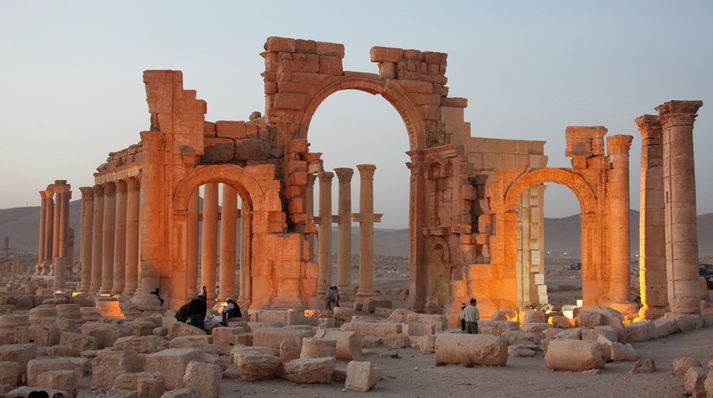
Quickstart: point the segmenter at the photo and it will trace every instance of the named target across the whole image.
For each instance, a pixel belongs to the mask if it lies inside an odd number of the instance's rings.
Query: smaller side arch
[[[566,186],[573,192],[579,201],[582,214],[590,214],[596,212],[596,206],[597,198],[592,188],[586,180],[580,175],[568,169],[554,168],[544,168],[540,169],[531,169],[524,172],[515,179],[508,187],[505,194],[504,205],[504,212],[514,211],[524,191],[530,187],[542,183],[550,182]]]

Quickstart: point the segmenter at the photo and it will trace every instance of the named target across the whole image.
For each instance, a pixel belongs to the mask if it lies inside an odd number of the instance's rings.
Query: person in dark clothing
[[[190,302],[188,302],[180,307],[176,313],[175,316],[177,320],[177,321],[181,322],[186,323],[189,317],[189,314]]]
[[[225,306],[221,312],[222,320],[221,324],[226,327],[230,318],[238,318],[242,317],[240,309],[237,303],[230,298],[228,298],[226,308]]]
[[[160,291],[158,287],[154,290],[156,291],[151,292],[150,294],[156,295],[160,303],[160,306],[163,306],[164,301],[165,300],[161,298],[159,293]]]
[[[207,302],[207,298],[208,294],[207,292],[207,288],[206,286],[202,286],[202,292],[200,296],[204,299],[203,300]]]
[[[205,323],[204,323],[207,312],[207,305],[205,300],[203,300],[201,296],[198,296],[189,303],[189,308],[188,312],[190,316],[191,321],[191,325],[192,325],[202,330],[205,328]]]

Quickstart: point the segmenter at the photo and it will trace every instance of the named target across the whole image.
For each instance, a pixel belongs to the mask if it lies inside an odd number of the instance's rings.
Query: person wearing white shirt
[[[471,298],[470,303],[463,311],[463,315],[465,322],[465,332],[468,334],[478,334],[478,328],[479,312],[476,307],[477,301],[475,298]]]

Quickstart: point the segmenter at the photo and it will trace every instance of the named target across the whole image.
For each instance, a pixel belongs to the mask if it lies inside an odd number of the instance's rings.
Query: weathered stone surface
[[[202,335],[198,336],[183,336],[177,337],[173,339],[169,342],[169,348],[198,348],[205,352],[214,353],[218,353],[218,347],[212,344],[212,336],[206,335]]]
[[[713,370],[710,370],[707,375],[704,384],[704,388],[706,395],[706,397],[713,397]]]
[[[293,340],[288,339],[281,342],[280,346],[279,355],[280,360],[284,363],[300,357],[301,353],[301,348],[299,344]]]
[[[345,385],[345,389],[352,391],[365,392],[373,389],[381,378],[380,370],[371,364],[371,362],[361,361],[350,361],[347,366]]]
[[[110,389],[112,386],[116,377],[120,374],[125,373],[137,372],[141,371],[142,363],[141,359],[137,353],[129,351],[100,351],[92,361],[92,388],[97,389]]]
[[[302,358],[293,360],[285,363],[284,366],[285,378],[294,383],[331,383],[336,361],[334,357],[318,357],[314,358]]]
[[[548,321],[554,328],[565,329],[569,328],[571,326],[570,321],[569,319],[563,316],[555,315],[557,316],[551,316],[548,320]]]
[[[199,398],[197,393],[194,389],[190,388],[183,388],[167,391],[162,394],[160,398]]]
[[[554,340],[549,343],[545,356],[545,361],[548,367],[553,370],[572,371],[581,371],[604,368],[605,362],[604,353],[600,345],[594,342],[568,339]]]
[[[127,336],[117,339],[113,346],[113,350],[118,351],[131,351],[139,353],[154,353],[166,348],[167,344],[166,340],[157,336]]]
[[[526,332],[535,333],[541,333],[548,329],[551,329],[552,327],[550,324],[546,323],[524,323],[522,326],[522,330]]]
[[[199,362],[197,361],[190,361],[187,366],[183,379],[183,383],[184,387],[189,387],[196,390],[200,398],[215,398],[220,396],[220,387],[223,371],[219,365]]]
[[[166,388],[170,390],[183,387],[182,380],[187,366],[190,361],[200,359],[202,355],[202,351],[198,349],[188,348],[175,348],[160,351],[146,356],[145,361],[145,371],[153,373],[158,373],[164,376],[164,381]]]
[[[630,371],[631,374],[652,373],[656,371],[655,363],[652,358],[639,358],[632,369]]]
[[[705,384],[706,374],[702,367],[690,367],[686,372],[684,376],[684,387],[687,393],[688,393],[694,398],[706,398]]]
[[[482,320],[478,322],[479,333],[484,334],[496,336],[500,336],[504,333],[508,331],[514,331],[519,330],[519,323],[512,321],[492,321]]]
[[[177,322],[172,325],[170,329],[168,338],[173,339],[177,337],[186,336],[199,336],[206,335],[206,332],[200,329],[182,322]]]
[[[605,321],[604,317],[601,313],[585,310],[581,310],[576,319],[577,325],[584,328],[593,328],[596,326],[604,325]]]
[[[44,393],[44,394],[38,396],[57,397],[70,397],[70,393],[66,391],[62,390],[57,390],[49,388],[22,386],[24,387],[19,387],[3,395],[3,397],[10,398],[28,398],[32,392],[34,398],[35,394]]]
[[[358,332],[363,336],[370,335],[382,337],[392,334],[399,334],[402,330],[402,323],[388,322],[375,322],[354,321],[342,325],[341,329],[347,331],[354,331]]]
[[[514,311],[498,310],[493,313],[490,318],[491,321],[504,321],[513,320],[517,318],[517,313]]]
[[[521,321],[523,324],[532,323],[546,323],[546,319],[544,313],[541,311],[533,309],[525,309],[521,311],[520,316]]]
[[[132,390],[137,392],[137,398],[160,398],[165,391],[163,377],[159,374],[144,372],[139,372],[137,373],[123,373],[117,376],[113,384],[112,389],[119,390]]]
[[[537,355],[536,345],[521,345],[512,345],[508,346],[508,353],[509,357],[531,357]]]
[[[244,380],[249,381],[254,381],[270,379],[275,377],[277,371],[281,364],[280,359],[273,355],[253,351],[243,350],[233,350],[233,359],[236,366],[239,377]]]
[[[637,322],[630,324],[625,327],[627,339],[628,342],[638,342],[650,340],[656,338],[657,333],[655,324],[651,321],[645,321],[641,322]]]
[[[681,357],[673,359],[673,376],[683,376],[690,368],[694,367],[698,367],[702,368],[701,362],[694,358],[690,357]]]
[[[409,336],[421,336],[430,334],[434,334],[433,325],[430,325],[418,322],[405,322],[402,327],[403,333]]]
[[[417,336],[412,338],[411,345],[418,350],[423,353],[434,353],[436,345],[436,335],[425,335],[423,336]],[[414,339],[416,340],[414,343]]]
[[[337,340],[326,339],[315,337],[313,338],[304,338],[302,342],[302,349],[299,358],[312,358],[337,357]]]
[[[568,339],[581,340],[581,329],[579,328],[573,328],[569,329],[563,329],[558,331],[556,337],[556,338],[561,339]]]
[[[394,349],[406,348],[410,346],[410,340],[408,335],[401,333],[397,334],[390,334],[382,337],[382,343],[385,347],[389,348]]]
[[[676,320],[671,318],[660,318],[662,319],[657,319],[653,321],[656,329],[656,337],[659,338],[665,337],[672,334],[680,331],[677,324]]]
[[[0,384],[9,385],[7,386],[15,387],[21,384],[22,381],[23,369],[19,363],[7,361],[0,361]]]
[[[435,359],[437,365],[452,364],[460,364],[468,366],[476,365],[499,366],[506,366],[508,356],[507,345],[507,340],[501,336],[483,335],[456,334],[452,333],[442,333],[436,335]]]
[[[318,329],[314,337],[330,340],[336,340],[336,358],[340,360],[357,360],[361,358],[362,354],[362,349],[363,339],[360,333],[353,331],[345,331],[329,329]]]
[[[82,334],[78,333],[71,333],[65,332],[61,334],[59,345],[70,346],[78,352],[89,350],[97,349],[98,347],[96,338]]]
[[[71,370],[53,370],[40,373],[39,375],[37,384],[42,387],[66,391],[73,396],[76,396],[76,392],[77,374]]]
[[[71,370],[77,373],[81,372],[78,368],[78,366],[68,358],[37,358],[39,359],[34,359],[28,362],[27,369],[27,385],[32,386],[39,386],[39,378],[42,373],[57,370]]]
[[[28,362],[37,356],[37,345],[33,344],[9,344],[7,345],[0,345],[0,361],[9,361],[18,363],[24,371],[27,366]]]
[[[252,160],[261,160],[266,158],[270,152],[266,142],[262,140],[245,138],[246,139],[239,139],[235,140],[235,146],[234,159],[243,161]]]
[[[301,347],[302,338],[310,336],[312,333],[305,330],[299,330],[270,327],[257,328],[253,333],[253,345],[258,346],[268,347],[272,349],[274,355],[279,355],[280,346],[282,342],[288,339],[296,343],[297,346]]]
[[[610,357],[612,361],[635,361],[638,359],[638,355],[635,350],[631,344],[627,343],[612,342],[611,349],[611,355]]]

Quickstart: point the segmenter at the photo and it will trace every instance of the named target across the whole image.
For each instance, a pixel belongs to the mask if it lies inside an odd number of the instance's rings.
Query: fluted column
[[[103,231],[102,248],[102,280],[99,294],[107,294],[111,292],[113,285],[113,273],[115,226],[116,194],[116,185],[113,183],[105,183],[104,188]]]
[[[337,286],[339,289],[340,295],[343,299],[348,301],[352,300],[354,296],[351,284],[351,181],[354,171],[350,168],[335,168],[335,172],[338,178],[339,187],[338,208],[338,215],[339,219],[338,228],[337,278]]]
[[[700,291],[698,277],[698,249],[696,195],[693,141],[693,127],[697,111],[702,105],[702,101],[671,101],[655,108],[659,113],[663,131],[663,164],[666,266],[668,278],[668,301],[672,313],[700,313]]]
[[[307,177],[306,200],[307,224],[314,224],[314,185],[316,178],[316,174],[308,174]],[[310,233],[307,238],[309,245],[309,257],[310,261],[315,261],[315,233]]]
[[[40,273],[42,263],[44,259],[45,240],[46,222],[47,204],[47,200],[45,196],[45,191],[39,191],[40,196],[41,200],[40,217],[39,221],[38,252],[38,258],[37,263],[35,267],[35,275]]]
[[[101,286],[102,278],[102,261],[103,257],[102,253],[103,245],[103,229],[104,195],[104,189],[102,185],[94,185],[93,189],[94,193],[94,203],[92,225],[92,248],[91,271],[91,284],[89,289],[89,293],[98,293]]]
[[[651,319],[660,317],[666,312],[668,307],[665,249],[665,235],[664,224],[665,220],[663,178],[663,140],[661,126],[658,115],[645,115],[635,119],[642,137],[641,149],[640,204],[639,237],[639,257],[640,291],[642,306],[639,312],[640,316],[645,319]]]
[[[139,180],[135,177],[131,177],[126,180],[127,192],[126,215],[126,242],[125,259],[126,265],[124,295],[131,296],[138,290],[139,252],[139,221],[140,199],[140,193]]]
[[[126,266],[126,241],[127,219],[127,185],[125,181],[120,180],[116,182],[115,206],[115,222],[114,245],[113,272],[113,281],[111,294],[118,295],[123,293],[125,284]]]
[[[234,298],[236,262],[236,231],[237,209],[237,194],[236,190],[227,184],[223,184],[222,197],[221,227],[220,242],[220,253],[219,300],[223,301],[229,298]]]
[[[335,174],[331,172],[318,172],[319,184],[319,219],[318,242],[318,296],[322,297],[326,294],[327,288],[332,284],[331,249],[332,201],[332,180]]]
[[[203,218],[201,267],[201,285],[207,287],[208,297],[208,302],[210,302],[215,298],[216,274],[217,225],[218,217],[218,183],[209,183],[204,185]]]
[[[84,293],[88,292],[91,284],[92,239],[93,219],[94,197],[94,191],[92,187],[79,187],[82,196],[81,209],[81,244],[80,251],[81,273],[81,280],[79,288],[80,292]]]
[[[187,267],[186,271],[187,279],[187,297],[192,298],[198,290],[197,284],[198,264],[198,249],[200,202],[199,190],[196,189],[189,200],[188,209],[188,214],[186,232],[186,259]]]
[[[50,190],[45,190],[45,198],[47,202],[46,206],[47,206],[45,217],[45,223],[44,246],[45,244],[44,253],[44,259],[40,271],[40,275],[44,275],[49,273],[50,264],[53,260],[53,245],[54,241],[53,237],[54,229],[54,199],[53,201],[54,192]]]
[[[374,223],[378,217],[374,214],[373,197],[373,178],[376,166],[369,164],[358,164],[357,168],[360,174],[360,186],[359,213],[357,218],[360,228],[360,245],[359,268],[359,287],[357,293],[357,300],[364,300],[375,295],[373,287],[374,277],[373,254],[373,235]]]
[[[615,303],[630,303],[630,238],[629,215],[630,211],[629,188],[629,149],[633,137],[626,135],[607,136],[608,155],[613,156],[612,165],[607,183],[608,215],[609,219],[608,226],[608,245],[610,252],[610,300]]]

